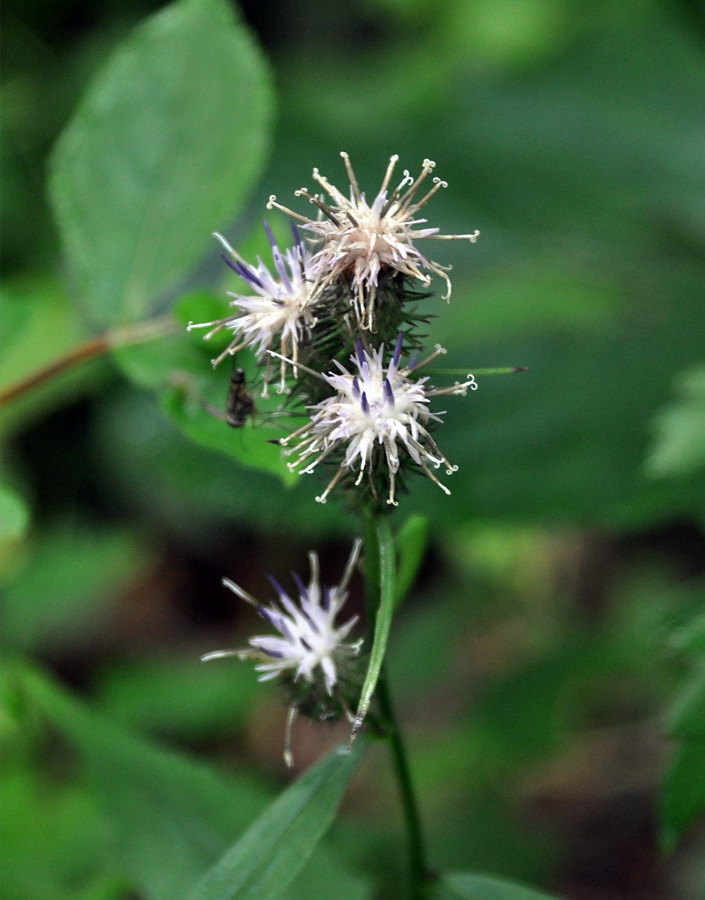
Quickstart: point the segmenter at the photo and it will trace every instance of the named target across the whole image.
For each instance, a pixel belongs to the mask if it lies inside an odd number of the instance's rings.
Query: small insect
[[[255,405],[252,397],[248,392],[246,386],[246,378],[244,370],[240,368],[233,368],[226,405],[225,421],[233,428],[239,428],[245,425],[248,417],[255,413]]]

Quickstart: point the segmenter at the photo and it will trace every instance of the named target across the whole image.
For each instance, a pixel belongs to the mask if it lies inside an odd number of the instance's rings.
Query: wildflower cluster
[[[360,188],[347,155],[342,153],[350,183],[349,196],[342,193],[314,168],[313,177],[324,193],[313,194],[303,187],[295,193],[317,208],[313,219],[283,206],[271,196],[267,208],[283,210],[292,220],[293,246],[282,254],[265,220],[275,274],[259,259],[251,266],[218,234],[224,260],[247,286],[248,294],[231,293],[231,314],[222,319],[188,326],[208,329],[206,339],[224,330],[233,335],[226,349],[212,361],[214,365],[248,347],[264,368],[263,396],[274,381],[279,392],[304,409],[305,423],[278,441],[290,470],[311,475],[328,466],[333,471],[317,500],[324,503],[334,489],[346,490],[352,505],[381,512],[396,506],[407,474],[417,471],[449,494],[435,473],[442,466],[447,476],[457,469],[445,456],[430,432],[442,423],[441,412],[431,410],[431,401],[441,395],[462,394],[477,387],[472,374],[450,386],[434,387],[420,370],[446,352],[439,346],[425,355],[419,328],[426,320],[419,310],[434,274],[444,279],[446,300],[452,291],[447,269],[418,250],[417,242],[433,239],[476,239],[479,234],[443,235],[418,214],[445,182],[432,176],[435,164],[426,159],[417,178],[405,171],[396,186],[392,186],[397,157],[391,157],[379,191],[370,203]],[[332,589],[321,588],[316,554],[311,553],[311,580],[306,587],[297,576],[298,602],[273,580],[278,599],[268,606],[259,603],[237,584],[226,579],[223,584],[254,607],[278,634],[252,637],[247,648],[215,651],[203,659],[231,656],[255,659],[260,680],[278,679],[287,687],[290,699],[285,758],[291,765],[291,727],[298,711],[316,719],[335,719],[355,705],[361,690],[359,656],[362,640],[349,640],[357,618],[336,624],[360,550],[359,540],[354,546],[340,585]],[[244,370],[235,368],[231,382],[232,412],[228,423],[241,426],[254,406],[244,387]],[[370,693],[354,719],[356,734],[370,701]]]
[[[313,194],[303,187],[294,193],[317,208],[313,219],[279,204],[273,195],[267,206],[284,211],[292,220],[293,246],[282,254],[266,221],[265,226],[276,272],[274,276],[261,259],[251,266],[218,234],[225,261],[247,285],[250,294],[230,293],[232,313],[218,321],[190,324],[189,328],[208,328],[206,339],[225,329],[233,333],[229,346],[212,361],[214,365],[248,347],[264,367],[263,397],[274,378],[279,392],[289,394],[307,409],[308,423],[280,441],[292,469],[311,474],[323,461],[337,468],[318,500],[323,503],[335,486],[350,488],[354,498],[371,498],[373,503],[394,506],[406,470],[421,472],[447,492],[432,470],[444,466],[448,475],[456,469],[443,455],[429,432],[443,420],[429,409],[430,399],[441,394],[462,394],[477,387],[472,376],[450,387],[435,388],[416,372],[444,351],[440,347],[420,363],[416,360],[423,343],[417,328],[427,319],[417,311],[434,274],[446,281],[446,300],[452,291],[447,269],[423,254],[416,245],[419,240],[476,240],[478,231],[463,235],[444,235],[418,213],[446,182],[432,175],[436,163],[426,159],[416,179],[405,170],[398,184],[392,186],[398,156],[391,157],[380,188],[371,203],[360,188],[347,153],[342,153],[350,185],[348,197],[315,169],[312,176],[325,193]]]

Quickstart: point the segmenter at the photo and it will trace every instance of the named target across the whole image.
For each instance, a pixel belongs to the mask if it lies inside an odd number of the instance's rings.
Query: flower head
[[[345,474],[358,470],[354,484],[358,487],[367,473],[372,493],[376,496],[375,478],[381,472],[388,483],[387,504],[397,505],[394,482],[405,457],[421,468],[428,477],[449,495],[449,489],[441,484],[430,469],[429,464],[435,468],[445,464],[447,475],[458,469],[449,463],[429,433],[428,424],[442,421],[439,415],[429,412],[429,399],[434,396],[451,393],[463,395],[477,387],[473,377],[447,388],[434,388],[427,384],[428,378],[412,379],[413,372],[445,351],[439,346],[424,362],[400,367],[403,335],[400,331],[391,362],[384,366],[384,345],[369,353],[358,339],[356,354],[350,358],[357,371],[353,374],[337,362],[339,371],[321,377],[336,391],[335,395],[311,407],[310,422],[279,442],[283,447],[293,440],[296,444],[286,453],[298,453],[298,459],[288,465],[292,471],[304,464],[302,472],[311,473],[319,463],[332,455],[340,459],[337,472],[319,499],[321,503]]]
[[[278,595],[277,600],[268,605],[262,604],[230,579],[223,579],[223,584],[256,608],[260,616],[277,630],[278,634],[251,637],[247,648],[219,650],[203,655],[203,661],[230,656],[255,659],[260,682],[282,677],[292,689],[298,686],[290,715],[290,726],[297,708],[316,709],[319,717],[329,717],[336,709],[335,701],[346,702],[339,683],[347,677],[351,660],[359,654],[363,639],[350,642],[345,641],[358,620],[357,615],[336,626],[336,619],[347,599],[347,588],[359,556],[361,543],[358,539],[354,544],[340,583],[331,588],[320,585],[319,559],[314,551],[309,554],[311,573],[309,584],[305,585],[297,575],[292,574],[299,593],[298,603],[273,579],[269,577]],[[285,757],[290,757],[288,732]]]
[[[312,259],[312,268],[317,276],[319,289],[342,279],[348,280],[352,293],[352,303],[361,329],[375,330],[375,305],[378,287],[382,276],[398,273],[428,285],[430,280],[429,272],[440,275],[447,283],[446,299],[450,297],[451,285],[446,269],[424,256],[414,244],[418,239],[467,239],[474,242],[479,235],[477,231],[464,235],[440,235],[438,227],[425,227],[427,219],[417,217],[418,212],[439,189],[448,185],[440,179],[434,178],[432,187],[423,197],[418,197],[419,188],[436,166],[432,160],[424,160],[420,175],[415,180],[406,169],[399,184],[389,192],[389,185],[399,156],[392,156],[380,188],[371,204],[359,187],[347,153],[342,152],[350,184],[349,199],[314,168],[313,177],[331,199],[326,200],[324,195],[311,195],[305,187],[297,191],[295,195],[305,197],[319,208],[319,218],[311,220],[278,204],[274,196],[270,197],[268,208],[277,207],[304,223],[304,227],[322,244]]]
[[[233,355],[245,347],[252,349],[259,360],[266,358],[267,364],[264,392],[265,397],[270,375],[271,357],[266,353],[278,341],[282,356],[290,356],[295,370],[298,357],[298,343],[316,324],[310,287],[313,277],[311,270],[311,256],[292,222],[295,244],[283,256],[265,219],[264,225],[272,250],[272,254],[278,278],[274,277],[260,258],[256,267],[249,266],[219,233],[215,235],[229,255],[222,254],[224,260],[246,283],[256,294],[247,296],[229,292],[234,313],[222,319],[198,324],[190,323],[188,329],[207,327],[212,329],[204,337],[208,339],[226,327],[233,332],[233,339],[228,346],[213,362],[214,367],[228,355]],[[282,361],[280,369],[280,391],[285,392],[285,373],[286,363]]]

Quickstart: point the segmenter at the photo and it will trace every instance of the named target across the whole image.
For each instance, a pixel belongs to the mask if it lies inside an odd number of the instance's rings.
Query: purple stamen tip
[[[281,631],[281,620],[279,615],[262,605],[258,605],[257,610],[260,616],[274,627]]]
[[[292,579],[293,579],[299,591],[300,597],[303,599],[307,599],[308,595],[307,589],[299,575],[295,572],[291,572]]]
[[[273,576],[268,574],[267,576],[269,581],[280,596],[289,599],[287,593],[279,583]]]
[[[367,414],[369,411],[369,405],[367,397],[365,392],[363,392],[361,398],[361,406],[364,413]]]
[[[397,339],[394,353],[392,363],[395,367],[398,365],[401,354],[402,348],[402,344],[404,335],[402,331],[399,331]]]
[[[388,404],[393,407],[394,405],[394,397],[391,385],[388,378],[385,378],[384,383],[384,387],[385,397]]]
[[[292,286],[284,265],[281,253],[275,240],[270,227],[266,219],[263,220],[266,233],[272,249],[272,254],[275,264],[278,273],[286,290],[291,292]]]
[[[363,346],[360,338],[356,338],[356,343],[357,357],[360,366],[363,366],[365,361]]]
[[[357,375],[353,376],[352,384],[353,394],[355,398],[359,398],[360,394],[359,380]]]
[[[274,658],[280,659],[284,657],[284,653],[261,647],[257,649],[259,649],[263,652],[268,656]]]
[[[255,273],[248,269],[244,265],[232,261],[229,257],[221,253],[221,257],[231,269],[237,273],[241,278],[250,284],[263,289],[262,283]]]
[[[270,227],[267,220],[263,218],[263,224],[270,244],[273,249],[278,249],[277,245]]]
[[[294,239],[295,243],[298,247],[302,247],[303,245],[302,239],[299,231],[296,225],[293,221],[290,221],[290,224]]]

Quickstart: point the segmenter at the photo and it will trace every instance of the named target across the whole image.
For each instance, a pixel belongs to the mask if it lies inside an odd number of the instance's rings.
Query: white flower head
[[[247,284],[256,294],[247,296],[229,292],[234,313],[222,319],[204,323],[189,323],[188,329],[208,327],[212,329],[204,336],[208,339],[225,328],[233,331],[233,339],[226,349],[212,361],[214,366],[221,362],[227,355],[233,355],[245,347],[252,349],[259,360],[266,358],[267,366],[263,395],[266,396],[272,358],[266,353],[278,342],[282,356],[291,357],[295,378],[299,342],[316,324],[310,288],[314,278],[311,268],[311,256],[293,223],[294,247],[286,250],[283,258],[266,219],[264,225],[272,250],[272,254],[278,278],[274,277],[259,257],[256,267],[249,266],[220,234],[215,235],[229,255],[222,254],[223,259]],[[281,361],[279,392],[285,392],[286,363]]]
[[[434,388],[427,384],[429,378],[412,379],[413,372],[446,351],[439,347],[423,362],[400,367],[403,333],[400,332],[389,366],[384,366],[384,344],[376,351],[368,352],[358,338],[356,355],[350,358],[358,372],[352,374],[337,361],[339,372],[321,376],[336,391],[335,395],[311,407],[312,416],[308,423],[279,442],[283,447],[293,440],[296,444],[285,453],[298,453],[298,459],[288,465],[292,471],[303,465],[300,472],[311,474],[317,465],[332,454],[343,453],[337,472],[317,501],[324,502],[331,491],[346,473],[357,471],[355,485],[359,486],[366,473],[373,493],[376,497],[374,477],[380,463],[385,467],[389,486],[386,504],[396,505],[395,480],[405,455],[446,493],[450,493],[430,469],[445,465],[447,475],[458,469],[449,463],[429,433],[428,424],[442,421],[440,416],[429,411],[430,397],[446,394],[466,394],[468,388],[475,390],[477,385],[472,375],[464,382],[445,388]]]
[[[311,683],[320,677],[328,695],[332,694],[338,679],[338,667],[345,658],[358,655],[363,640],[346,643],[346,638],[358,620],[357,615],[338,627],[335,621],[347,598],[347,587],[359,555],[361,542],[356,540],[340,584],[332,588],[321,586],[317,553],[309,553],[311,576],[307,587],[294,572],[293,576],[299,592],[298,604],[292,600],[284,589],[270,576],[272,583],[278,594],[278,600],[267,606],[260,603],[242,588],[229,579],[223,579],[223,584],[256,608],[260,615],[278,631],[279,635],[256,636],[249,639],[250,648],[238,650],[221,650],[206,654],[204,660],[234,655],[242,658],[251,657],[258,661],[259,680],[264,681],[287,675],[294,681],[301,679]]]
[[[302,222],[304,226],[321,244],[312,261],[312,268],[317,274],[319,289],[344,278],[349,281],[352,292],[352,301],[360,328],[374,330],[376,296],[380,278],[384,274],[399,273],[429,285],[431,272],[441,276],[447,284],[446,300],[450,297],[451,285],[446,268],[430,260],[417,249],[415,242],[421,239],[465,239],[475,242],[479,231],[464,235],[441,235],[438,227],[426,227],[427,220],[418,216],[418,212],[440,188],[447,187],[447,183],[436,177],[425,195],[418,197],[419,188],[435,168],[435,162],[425,159],[419,175],[415,180],[406,169],[399,184],[390,191],[389,187],[398,156],[391,156],[381,187],[371,204],[359,187],[347,153],[342,152],[350,184],[350,197],[346,196],[314,168],[313,177],[328,195],[311,195],[305,187],[297,191],[295,195],[305,197],[319,208],[319,217],[313,221],[278,204],[274,196],[270,197],[268,208],[276,207]]]

